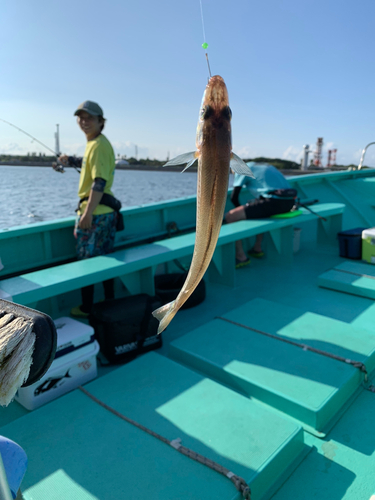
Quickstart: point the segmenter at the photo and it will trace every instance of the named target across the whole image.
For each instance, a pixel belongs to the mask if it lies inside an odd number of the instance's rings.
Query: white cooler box
[[[55,320],[55,324],[57,332],[57,348],[54,360],[49,369],[43,377],[33,385],[19,389],[14,399],[28,409],[32,410],[64,394],[93,379],[97,376],[97,365],[96,356],[99,350],[99,344],[94,338],[94,331],[92,327],[68,317],[63,317]]]

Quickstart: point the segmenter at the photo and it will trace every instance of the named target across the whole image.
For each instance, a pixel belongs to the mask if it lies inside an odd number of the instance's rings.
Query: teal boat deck
[[[226,341],[216,328],[217,322],[227,330],[227,324],[215,316],[232,319],[253,328],[294,340],[365,363],[370,372],[374,366],[375,337],[372,330],[375,308],[372,300],[317,287],[316,279],[324,270],[344,262],[337,255],[337,248],[311,249],[307,244],[296,256],[293,267],[277,267],[264,260],[253,259],[250,266],[236,271],[239,286],[235,288],[208,284],[207,298],[198,308],[180,311],[164,335],[165,342],[163,348],[119,368],[100,368],[101,376],[85,387],[109,405],[170,439],[181,438],[182,444],[218,462],[250,482],[253,500],[268,498],[299,499],[313,498],[310,493],[317,490],[321,499],[368,499],[375,490],[375,481],[363,476],[361,469],[375,463],[375,451],[368,434],[371,427],[371,412],[361,406],[375,400],[375,395],[362,388],[363,374],[356,368],[229,324],[238,331],[236,337],[231,329]],[[24,499],[49,499],[52,491],[60,498],[95,499],[118,498],[141,499],[146,491],[152,491],[152,498],[230,499],[241,498],[229,480],[181,455],[171,448],[114,416],[77,390],[32,412],[28,412],[15,403],[0,412],[1,433],[21,444],[28,453],[30,463],[23,485]],[[226,378],[213,373],[205,364],[193,363],[178,356],[179,364],[174,361],[176,349],[187,345],[195,352],[206,349],[207,358],[226,357],[222,364],[230,377]],[[344,483],[329,482],[330,473],[334,478],[344,475]],[[258,377],[258,391],[252,392],[256,381],[242,382],[250,377]],[[362,476],[361,488],[350,486]],[[292,349],[293,356],[285,356]]]
[[[31,461],[25,483],[25,499],[50,498],[47,492],[57,491],[53,497],[57,499],[76,498],[125,498],[134,499],[147,497],[169,499],[217,499],[220,491],[221,498],[235,498],[235,490],[232,483],[214,471],[178,453],[171,447],[109,413],[77,389],[65,397],[24,417],[22,428],[15,422],[2,430],[7,436],[21,442],[31,457],[39,454],[43,442],[43,463]],[[183,445],[215,461],[251,482],[255,499],[263,496],[270,487],[269,477],[278,478],[289,469],[294,461],[306,451],[301,426],[269,411],[264,407],[155,353],[151,353],[85,386],[93,395],[123,414],[171,440],[180,438]],[[274,430],[270,439],[269,428]]]
[[[171,440],[181,438],[183,445],[219,463],[247,481],[252,489],[252,500],[369,500],[375,493],[375,438],[373,418],[375,394],[367,390],[363,372],[357,367],[283,341],[303,344],[365,365],[371,385],[375,366],[375,304],[372,296],[321,286],[319,277],[333,269],[354,264],[338,256],[338,242],[317,246],[312,235],[315,228],[312,220],[303,227],[301,248],[291,262],[276,262],[271,258],[253,259],[248,267],[236,271],[236,286],[232,288],[218,283],[207,282],[207,298],[199,307],[180,311],[163,334],[164,346],[121,367],[100,367],[98,378],[84,387],[118,411]],[[22,486],[24,500],[75,499],[79,500],[142,499],[237,500],[241,497],[230,480],[180,454],[170,446],[132,426],[98,405],[78,389],[29,413],[15,402],[0,411],[0,433],[18,442],[28,454],[29,464]],[[340,182],[322,181],[318,196],[312,179],[298,187],[305,197],[320,197],[323,202],[345,203],[363,185],[365,200],[375,188],[373,178],[353,178],[349,175]],[[345,228],[375,224],[375,211],[369,206],[362,214],[352,208],[344,212]],[[61,309],[60,316],[69,313]]]

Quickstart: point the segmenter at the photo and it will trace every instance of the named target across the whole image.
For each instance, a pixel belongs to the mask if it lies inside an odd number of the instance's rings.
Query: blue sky
[[[134,156],[137,144],[139,157],[165,159],[195,149],[195,132],[199,108],[208,73],[202,42],[203,36],[199,0],[106,0],[67,0],[60,2],[19,0],[2,4],[0,39],[0,118],[10,121],[53,148],[56,123],[60,124],[61,150],[69,154],[83,154],[85,139],[72,116],[78,104],[87,99],[99,102],[108,120],[105,131],[117,153]],[[373,61],[375,4],[374,0],[263,0],[259,2],[244,0],[202,0],[206,38],[212,74],[219,74],[226,80],[233,116],[233,150],[242,157],[269,156],[299,161],[304,143],[314,148],[317,137],[324,137],[324,149],[337,148],[337,163],[358,163],[362,147],[375,140],[374,109],[374,66]],[[0,122],[0,153],[48,152],[12,127]],[[370,147],[365,163],[375,166],[375,154]]]

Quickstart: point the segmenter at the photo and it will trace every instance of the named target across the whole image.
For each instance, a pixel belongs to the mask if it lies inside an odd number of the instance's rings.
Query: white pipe
[[[358,170],[360,170],[362,168],[365,155],[367,148],[371,145],[375,144],[375,142],[372,142],[370,143],[363,149],[359,165],[358,166]]]

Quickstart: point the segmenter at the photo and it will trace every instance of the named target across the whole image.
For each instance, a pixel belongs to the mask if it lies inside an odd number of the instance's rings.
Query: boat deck
[[[357,368],[226,322],[216,317],[226,318],[285,339],[306,344],[365,364],[369,372],[374,368],[375,333],[373,329],[375,306],[372,299],[319,287],[318,276],[346,261],[338,256],[338,246],[313,247],[307,238],[295,256],[293,266],[272,265],[265,259],[253,259],[248,267],[236,271],[237,286],[233,289],[220,285],[207,283],[207,299],[196,308],[180,311],[163,334],[164,344],[157,352],[147,354],[121,367],[99,367],[99,378],[84,387],[120,412],[170,439],[182,438],[182,444],[218,462],[251,483],[252,499],[299,500],[318,498],[322,500],[368,500],[375,492],[375,476],[368,472],[375,469],[375,435],[373,431],[373,413],[375,394],[363,389],[363,372]],[[239,499],[233,484],[228,479],[181,455],[173,449],[128,424],[99,406],[78,389],[30,413],[15,402],[0,411],[1,433],[22,445],[29,456],[29,466],[21,488],[25,499],[131,499],[152,498],[156,500],[189,499]]]

